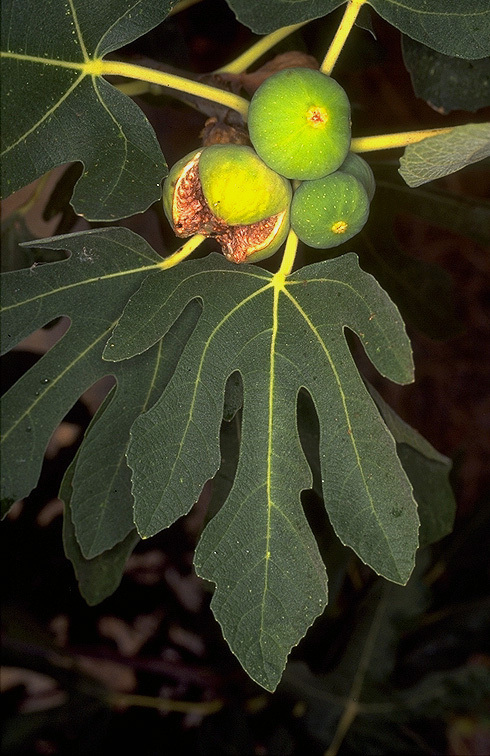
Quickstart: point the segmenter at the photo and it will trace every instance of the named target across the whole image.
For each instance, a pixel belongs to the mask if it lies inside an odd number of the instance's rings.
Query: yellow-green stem
[[[210,701],[198,702],[167,699],[157,697],[129,694],[120,694],[116,693],[109,696],[109,702],[114,706],[130,706],[148,708],[185,713],[194,712],[206,715],[212,714],[220,710],[223,706],[223,701],[217,699]]]
[[[246,70],[257,60],[280,41],[298,29],[305,25],[309,21],[305,21],[294,25],[283,27],[260,39],[242,54],[228,64],[216,70],[215,73],[225,72],[232,73],[240,73]]]
[[[244,98],[229,92],[176,75],[136,65],[117,61],[95,60],[85,64],[86,73],[92,75],[112,75],[135,79],[159,85],[167,89],[174,89],[198,97],[214,101],[239,112],[245,120],[248,112],[248,102]]]
[[[331,75],[334,66],[342,50],[348,36],[355,22],[361,7],[367,0],[349,0],[344,15],[325,57],[321,65],[320,70],[327,75]]]
[[[282,279],[281,283],[283,283],[285,279],[291,272],[293,267],[298,245],[298,238],[294,231],[290,229],[286,242],[285,249],[280,268],[279,269],[274,278],[278,280]]]
[[[385,134],[373,136],[359,137],[352,139],[350,149],[354,152],[364,152],[402,147],[422,141],[424,139],[439,135],[451,131],[452,127],[447,128],[402,132],[391,134]]]
[[[170,11],[168,15],[170,16],[178,13],[202,1],[200,0],[180,0]]]
[[[174,253],[164,259],[157,265],[161,270],[165,270],[175,266],[190,255],[206,238],[204,235],[196,234],[189,239],[183,246]]]
[[[328,748],[325,752],[324,756],[337,756],[340,747],[347,733],[358,714],[359,710],[357,703],[353,701],[349,701],[343,712],[340,720],[337,726],[333,739]]]

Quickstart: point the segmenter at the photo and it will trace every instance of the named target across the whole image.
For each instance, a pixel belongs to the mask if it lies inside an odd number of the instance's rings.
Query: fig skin
[[[217,238],[227,259],[238,263],[246,261],[259,261],[274,254],[283,243],[290,228],[290,207],[292,192],[290,183],[263,163],[252,148],[243,145],[217,144],[197,150],[185,156],[172,167],[163,187],[163,202],[165,213],[177,236],[186,237],[199,233]]]
[[[199,161],[199,174],[204,196],[213,214],[230,225],[247,224],[255,223],[283,211],[289,205],[291,198],[291,185],[264,163],[251,147],[243,145],[211,145],[202,151]]]
[[[346,158],[338,170],[352,175],[359,180],[364,187],[368,196],[369,201],[370,203],[374,195],[376,186],[373,171],[367,162],[357,154],[352,152],[349,152]]]
[[[369,202],[366,190],[358,179],[347,173],[337,171],[323,178],[302,183],[295,192],[291,206],[291,226],[301,241],[314,248],[326,249],[338,246],[354,236],[363,228],[369,216]]]
[[[249,107],[248,120],[249,133],[253,146],[264,162],[277,172],[290,179],[305,180],[317,179],[336,171],[344,161],[349,150],[351,138],[350,103],[344,90],[335,80],[319,71],[303,68],[291,68],[279,71],[264,81],[254,94]]]

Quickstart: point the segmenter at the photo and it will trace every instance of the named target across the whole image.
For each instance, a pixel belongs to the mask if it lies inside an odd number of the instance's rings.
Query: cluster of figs
[[[361,157],[349,151],[351,139],[350,103],[342,87],[330,77],[316,70],[301,68],[280,70],[264,81],[254,94],[249,107],[248,126],[252,147],[240,144],[214,144],[197,150],[183,158],[172,168],[165,182],[163,197],[165,212],[177,236],[185,238],[198,233],[217,238],[226,257],[236,263],[258,261],[274,254],[285,240],[290,228],[310,247],[326,249],[337,246],[357,234],[367,221],[375,184],[371,168]]]

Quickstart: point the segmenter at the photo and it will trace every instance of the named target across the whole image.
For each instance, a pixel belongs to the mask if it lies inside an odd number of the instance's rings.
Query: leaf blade
[[[406,183],[413,188],[433,180],[446,176],[474,163],[490,157],[490,123],[481,123],[454,127],[450,132],[431,137],[406,147],[404,154],[400,159],[400,166],[399,171]]]
[[[89,75],[84,67],[92,55],[103,54],[123,45],[158,24],[170,9],[170,1],[156,7],[148,2],[133,3],[128,0],[115,4],[109,0],[99,3],[96,14],[89,3],[73,0],[67,10],[54,0],[46,0],[42,15],[32,0],[19,7],[14,0],[7,0],[4,11],[6,22],[2,27],[2,76],[6,96],[2,98],[2,196],[6,196],[60,164],[78,160],[84,164],[84,171],[76,186],[72,201],[76,211],[92,220],[112,220],[143,211],[160,197],[160,183],[166,174],[166,165],[155,135],[145,116],[135,104],[100,77]],[[28,98],[29,108],[24,107]]]

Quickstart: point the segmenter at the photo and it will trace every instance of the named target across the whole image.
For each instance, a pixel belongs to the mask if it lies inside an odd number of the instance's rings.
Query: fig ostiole
[[[299,239],[311,247],[325,249],[338,246],[354,236],[363,228],[369,216],[369,199],[363,184],[352,175],[339,170],[320,179],[303,182],[295,191],[291,206],[291,226]]]
[[[186,237],[198,233],[216,238],[227,258],[235,262],[258,261],[274,254],[284,241],[289,230],[289,212],[292,190],[289,182],[269,168],[249,146],[235,144],[216,144],[193,152],[178,162],[171,170],[164,184],[163,201],[165,212],[177,236]]]
[[[282,69],[265,80],[253,95],[248,112],[248,129],[253,147],[265,163],[278,173],[290,179],[309,180],[321,178],[338,169],[347,156],[351,139],[350,104],[345,92],[337,82],[319,71],[303,68]]]
[[[364,187],[368,196],[369,202],[371,202],[375,192],[375,179],[372,169],[366,161],[356,153],[349,152],[346,158],[338,170],[352,175],[359,180]]]

